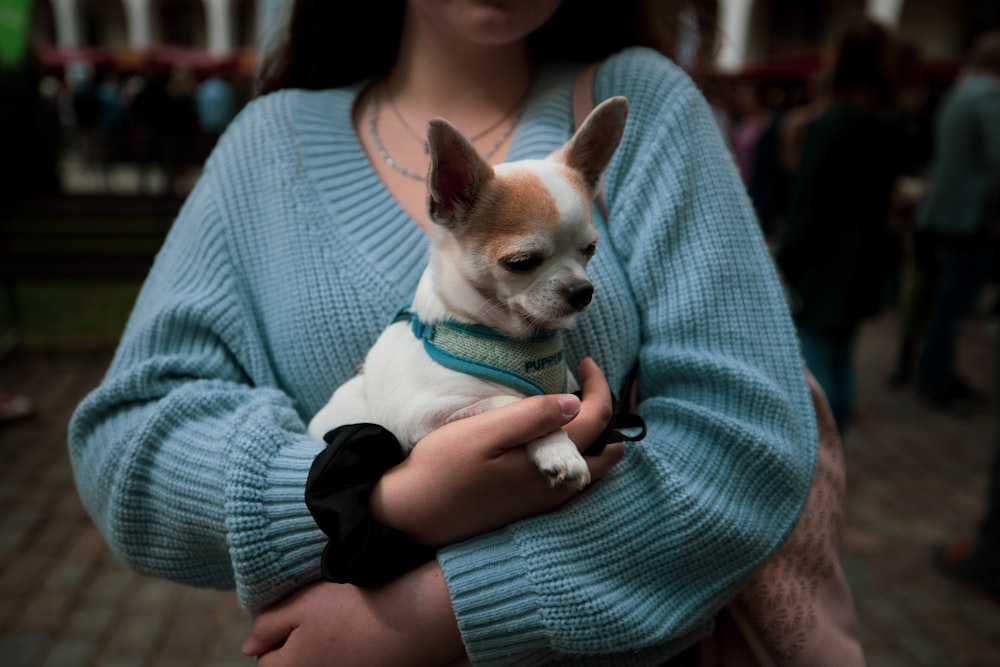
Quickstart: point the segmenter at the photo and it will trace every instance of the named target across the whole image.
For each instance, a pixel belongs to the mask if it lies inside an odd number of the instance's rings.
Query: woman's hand
[[[578,373],[583,389],[583,401],[571,395],[537,396],[449,424],[424,437],[404,463],[389,471],[372,493],[371,506],[376,518],[430,545],[442,545],[479,534],[526,517],[556,509],[580,492],[569,485],[552,486],[529,460],[522,444],[563,427],[582,452],[605,429],[612,411],[610,391],[602,372],[591,359],[582,361]],[[441,569],[435,560],[383,586],[371,589],[324,582],[313,584],[259,616],[242,650],[259,658],[259,667],[309,667],[325,665],[446,665],[462,657],[464,650]],[[624,455],[622,443],[607,446],[601,455],[587,458],[593,481],[602,478]]]
[[[559,507],[580,492],[569,485],[552,486],[529,460],[523,444],[563,427],[582,453],[607,425],[612,413],[611,395],[604,375],[592,359],[584,359],[577,372],[583,389],[583,402],[571,395],[536,396],[443,426],[422,439],[403,463],[387,472],[372,492],[370,507],[376,520],[409,534],[414,540],[433,547],[453,543]],[[621,443],[609,445],[600,456],[586,457],[593,480],[598,480],[620,460],[625,449]]]
[[[381,666],[444,665],[455,661],[465,653],[441,570],[436,562],[431,562],[380,588],[364,589],[350,585],[322,582],[311,585],[257,617],[250,636],[241,647],[246,655],[259,657],[258,667]]]

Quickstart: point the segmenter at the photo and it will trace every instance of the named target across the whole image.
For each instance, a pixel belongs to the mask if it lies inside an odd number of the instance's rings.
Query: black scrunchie
[[[371,587],[387,582],[432,559],[435,553],[434,549],[418,544],[405,534],[375,521],[369,513],[369,497],[372,489],[385,472],[402,461],[404,457],[398,440],[388,430],[373,424],[351,424],[334,429],[323,437],[328,446],[312,463],[306,486],[305,501],[317,524],[330,539],[322,555],[321,572],[328,581]]]
[[[330,539],[323,552],[321,563],[321,574],[329,581],[371,587],[385,583],[432,559],[436,550],[417,543],[403,533],[375,521],[369,512],[369,497],[372,489],[386,471],[402,462],[404,457],[401,447],[394,435],[379,425],[363,423],[342,426],[327,433],[324,438],[328,446],[313,462],[306,484],[305,501],[316,523]],[[584,455],[597,456],[609,443],[641,440],[646,434],[646,425],[637,414],[617,411],[617,401],[613,398],[615,409],[611,422],[586,451]]]

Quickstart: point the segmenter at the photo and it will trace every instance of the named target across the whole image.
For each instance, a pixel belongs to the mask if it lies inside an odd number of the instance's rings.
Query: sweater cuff
[[[262,406],[258,403],[247,408],[237,421],[242,426],[229,442],[231,466],[227,476],[227,529],[239,603],[246,610],[255,614],[305,585],[320,580],[320,560],[326,538],[315,523],[305,505],[304,492],[308,472],[313,461],[324,446],[299,433],[301,422],[290,407],[270,405]]]
[[[465,647],[472,663],[478,665],[530,665],[552,655],[546,639],[545,622],[535,603],[537,594],[510,532],[505,529],[472,540],[447,547],[438,552],[438,560],[443,570]]]

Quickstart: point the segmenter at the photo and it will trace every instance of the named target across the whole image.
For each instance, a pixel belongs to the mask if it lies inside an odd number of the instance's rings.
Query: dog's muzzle
[[[584,281],[580,281],[565,287],[563,296],[566,302],[575,312],[580,312],[588,306],[593,298],[594,288],[590,282]]]

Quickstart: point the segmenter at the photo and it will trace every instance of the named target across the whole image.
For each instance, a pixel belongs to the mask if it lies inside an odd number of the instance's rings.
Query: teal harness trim
[[[562,393],[566,391],[567,366],[561,331],[545,332],[526,339],[515,339],[488,327],[451,321],[446,321],[435,324],[426,324],[406,306],[396,316],[393,321],[408,321],[415,336],[422,341],[425,349],[433,360],[449,369],[506,385],[528,395]]]

